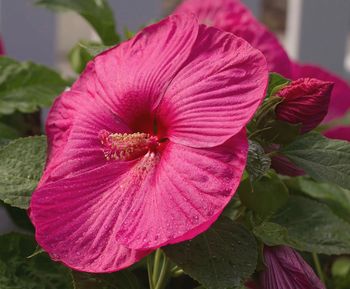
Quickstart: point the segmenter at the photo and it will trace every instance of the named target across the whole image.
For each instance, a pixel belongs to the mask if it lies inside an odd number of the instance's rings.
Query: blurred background
[[[344,76],[349,76],[350,60],[349,54],[350,46],[348,39],[350,28],[350,0],[243,0],[253,11],[256,16],[278,35],[288,51],[290,56],[303,62],[316,63]],[[0,30],[6,46],[6,51],[9,56],[23,60],[30,60],[57,67],[69,75],[66,54],[79,39],[92,39],[96,37],[89,26],[74,13],[66,13],[54,14],[45,9],[33,5],[34,0],[0,0]],[[180,0],[108,0],[116,15],[118,29],[121,33],[126,27],[132,31],[136,31],[142,26],[153,20],[160,18],[173,9]]]
[[[262,21],[274,32],[278,35],[291,57],[302,62],[318,64],[348,79],[350,74],[350,0],[241,0],[254,11],[254,15]],[[0,0],[0,34],[4,40],[6,55],[19,60],[30,60],[56,68],[68,76],[73,74],[68,65],[67,55],[72,47],[80,40],[85,39],[93,40],[97,37],[87,23],[74,13],[68,12],[55,14],[43,8],[33,6],[34,0]],[[110,5],[113,9],[116,17],[118,30],[122,33],[126,27],[131,31],[136,31],[141,27],[169,13],[181,1],[177,0],[109,0]],[[0,209],[0,231],[4,232],[14,227],[8,219],[4,211]]]

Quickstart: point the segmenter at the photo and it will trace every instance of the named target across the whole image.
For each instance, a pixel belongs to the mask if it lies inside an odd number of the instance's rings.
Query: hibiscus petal
[[[185,0],[178,8],[175,12],[181,12],[188,11],[195,13],[198,17],[200,22],[207,25],[215,27],[234,34],[246,40],[254,47],[260,50],[266,58],[268,63],[269,71],[279,73],[287,77],[291,77],[291,62],[286,52],[275,35],[271,32],[261,23],[257,20],[246,6],[238,0]]]
[[[149,253],[148,251],[141,251],[131,250],[116,243],[113,232],[106,232],[102,235],[95,236],[94,228],[81,227],[74,227],[79,221],[87,226],[91,223],[91,216],[95,217],[97,222],[102,222],[94,212],[94,208],[86,213],[81,209],[86,199],[88,206],[93,204],[88,201],[91,194],[90,188],[99,191],[99,182],[105,182],[108,187],[107,177],[102,172],[108,173],[109,180],[122,169],[126,170],[131,166],[124,164],[115,169],[105,159],[98,136],[98,132],[103,129],[109,130],[117,133],[129,133],[130,129],[115,115],[108,108],[98,101],[93,78],[94,69],[92,63],[86,68],[86,72],[70,90],[62,94],[56,101],[50,112],[47,124],[47,130],[50,150],[48,163],[37,190],[33,195],[30,208],[30,214],[32,221],[36,228],[36,237],[41,246],[55,259],[74,269],[90,272],[109,272],[120,270],[133,264]],[[68,191],[71,195],[69,200],[64,193]],[[56,203],[54,193],[60,194]],[[87,195],[79,195],[82,189]],[[78,206],[77,199],[84,201]],[[62,221],[63,214],[68,218]]]
[[[350,142],[350,126],[337,126],[324,132],[324,135],[327,137],[332,139],[345,140]]]
[[[43,175],[40,182],[40,186],[45,182],[58,180],[65,177],[80,174],[84,171],[89,171],[104,165],[106,162],[99,137],[99,131],[105,130],[117,133],[131,133],[130,129],[115,115],[110,112],[107,108],[98,104],[93,99],[86,97],[84,102],[80,103],[80,108],[72,109],[75,115],[68,126],[68,121],[62,120],[62,124],[67,124],[67,131],[62,130],[61,136],[59,129],[63,128],[58,126],[61,120],[57,120],[55,129],[57,134],[49,135],[49,141],[56,146],[51,146],[51,150],[57,153],[50,153],[50,160],[47,164]],[[64,105],[63,101],[67,99],[71,105],[73,103],[71,91],[69,100],[66,95],[58,105]],[[71,110],[67,107],[69,109],[58,111],[62,114],[65,110],[69,114]],[[57,139],[56,135],[61,138]],[[61,143],[64,139],[65,143]]]
[[[73,122],[79,111],[83,111],[88,110],[96,94],[95,83],[93,76],[94,74],[94,68],[93,63],[90,62],[87,66],[84,72],[71,88],[68,89],[55,99],[54,103],[50,110],[46,123],[46,131],[48,139],[49,147],[47,166],[53,157],[63,150],[69,136]],[[92,105],[96,107],[96,104]]]
[[[241,130],[250,120],[265,96],[268,75],[265,58],[259,51],[251,47],[246,41],[229,33],[225,33],[215,28],[201,25],[196,43],[192,49],[192,53],[167,89],[159,108],[158,117],[163,127],[167,128],[164,134],[173,142],[194,147],[211,147],[221,144]]]
[[[99,273],[117,271],[129,266],[136,262],[149,253],[149,251],[143,251],[131,250],[119,244],[115,241],[116,228],[113,221],[115,212],[113,208],[113,193],[114,177],[124,173],[129,169],[132,164],[126,163],[113,167],[106,165],[98,169],[84,174],[45,185],[35,192],[32,198],[30,216],[32,221],[36,228],[36,239],[40,245],[54,260],[59,261],[76,270]]]
[[[119,243],[129,248],[136,248],[142,251],[191,238],[207,229],[217,218],[236,190],[245,166],[248,146],[245,133],[241,132],[222,146],[208,150],[190,148],[169,142],[160,156],[146,156],[141,159],[128,162],[111,162],[99,168],[43,184],[34,194],[31,201],[31,210],[30,217],[36,228],[36,237],[40,245],[55,258],[74,268],[81,270],[100,272],[117,270],[137,260],[140,252],[123,255],[123,262],[119,262]]]
[[[327,71],[322,68],[315,66],[311,65],[307,65],[295,64],[293,69],[294,79],[306,77],[311,77],[319,79],[325,81],[333,82],[334,86],[331,97],[328,113],[322,123],[327,123],[335,119],[343,117],[350,109],[350,87],[348,83],[340,77]]]
[[[248,146],[244,131],[237,135],[221,146],[206,150],[192,148],[170,142],[161,154],[160,159],[155,167],[148,172],[147,178],[143,179],[142,184],[135,188],[135,182],[126,189],[126,195],[135,195],[124,211],[123,219],[118,220],[119,231],[116,236],[118,242],[130,248],[142,249],[158,247],[171,243],[175,243],[190,239],[206,230],[218,217],[237,189],[245,166]]]
[[[135,131],[145,130],[143,126],[146,119],[150,118],[149,114],[159,103],[167,86],[188,56],[196,39],[198,30],[198,23],[196,18],[191,14],[184,14],[182,15],[173,15],[158,23],[147,27],[138,34],[131,40],[123,43],[115,48],[101,54],[95,58],[94,62],[99,84],[98,91],[108,106],[115,112]],[[149,126],[153,125],[152,120],[148,119]],[[136,120],[134,116],[138,116]]]

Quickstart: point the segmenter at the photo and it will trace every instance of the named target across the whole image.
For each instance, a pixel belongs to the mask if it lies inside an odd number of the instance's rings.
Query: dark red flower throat
[[[167,138],[163,137],[165,129],[163,129],[159,132],[157,124],[158,122],[153,118],[148,115],[144,116],[138,117],[136,122],[134,122],[132,126],[134,132],[130,133],[113,133],[106,130],[101,130],[99,133],[99,138],[103,148],[103,152],[107,160],[114,160],[127,161],[136,159],[143,156],[149,152],[156,153],[162,148],[167,140]]]

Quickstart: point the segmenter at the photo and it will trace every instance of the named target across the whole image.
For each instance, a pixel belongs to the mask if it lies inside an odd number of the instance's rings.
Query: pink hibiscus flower
[[[341,125],[333,128],[328,129],[324,134],[327,137],[332,139],[336,139],[345,140],[350,142],[350,126]]]
[[[119,270],[132,264],[154,249],[164,245],[190,239],[206,230],[218,217],[235,192],[240,180],[247,158],[247,141],[244,128],[264,98],[268,79],[267,65],[264,56],[242,39],[231,34],[199,24],[194,16],[185,14],[172,16],[143,30],[132,39],[97,56],[88,66],[71,90],[64,93],[56,100],[47,120],[47,131],[49,146],[49,156],[43,177],[31,200],[30,217],[36,229],[36,240],[54,258],[75,269],[93,272],[107,272]]]
[[[2,39],[0,36],[0,56],[3,55],[5,55],[5,51]]]
[[[288,56],[276,37],[262,24],[256,19],[247,7],[238,0],[186,0],[177,8],[176,12],[191,12],[196,14],[200,22],[208,25],[216,27],[225,31],[233,33],[249,42],[252,46],[260,50],[265,56],[267,60],[269,70],[275,72],[279,73],[287,77],[291,77],[292,73],[292,67]]]
[[[327,124],[332,120],[342,118],[346,113],[350,112],[350,87],[347,82],[343,80],[338,76],[331,73],[319,67],[310,65],[301,65],[290,60],[286,52],[275,36],[261,23],[257,20],[245,5],[238,0],[185,0],[176,11],[191,11],[197,15],[201,22],[209,24],[226,31],[231,32],[247,40],[252,46],[261,50],[268,60],[269,71],[279,73],[288,78],[295,80],[302,78],[316,78],[325,81],[335,83],[330,102],[329,111],[323,123]],[[350,127],[338,127],[326,132],[325,135],[333,138],[349,140]]]

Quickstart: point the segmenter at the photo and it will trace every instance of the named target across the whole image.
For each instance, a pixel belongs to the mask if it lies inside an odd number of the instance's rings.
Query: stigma
[[[136,159],[150,152],[154,152],[159,145],[158,138],[147,133],[140,133],[140,132],[128,134],[126,133],[112,133],[105,130],[101,130],[98,135],[101,143],[103,152],[106,160],[116,160],[127,161],[131,160]]]

